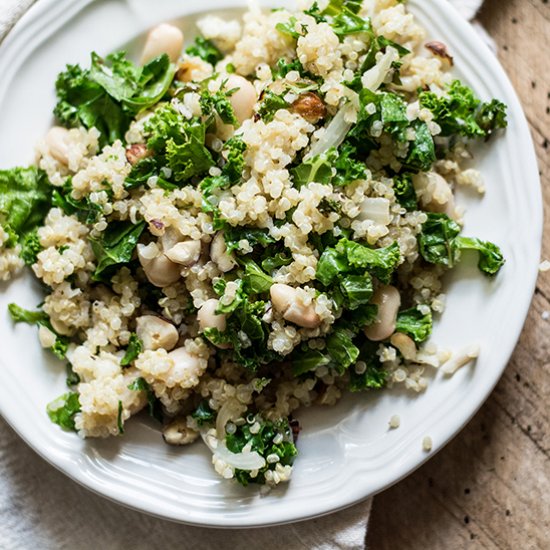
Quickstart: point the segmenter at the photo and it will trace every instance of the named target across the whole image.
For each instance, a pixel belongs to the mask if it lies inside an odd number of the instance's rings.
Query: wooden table
[[[537,289],[521,339],[502,379],[489,399],[472,421],[447,447],[411,476],[375,498],[367,538],[367,547],[371,550],[418,550],[478,548],[526,550],[550,548],[550,320],[545,312],[550,312],[550,273],[540,275]],[[486,0],[479,19],[499,45],[499,56],[521,99],[529,121],[538,154],[545,208],[550,207],[550,169],[549,154],[550,124],[550,4],[548,0]],[[543,258],[550,258],[550,216],[546,216]]]

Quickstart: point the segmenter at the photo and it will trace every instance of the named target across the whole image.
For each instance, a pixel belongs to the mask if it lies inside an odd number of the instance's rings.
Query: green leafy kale
[[[33,311],[22,308],[13,302],[8,305],[8,311],[14,323],[18,323],[22,322],[32,325],[43,326],[47,328],[56,335],[56,339],[51,349],[55,356],[61,359],[65,358],[69,343],[69,338],[58,334],[53,328],[49,318],[46,313],[41,310]]]
[[[360,1],[356,0],[330,0],[326,8],[321,11],[316,1],[310,9],[305,11],[305,13],[315,18],[317,22],[328,22],[333,29],[334,33],[338,35],[341,40],[347,35],[359,33],[364,33],[373,34],[372,26],[368,18],[363,18],[358,15],[362,5]]]
[[[65,430],[76,431],[74,417],[81,410],[78,393],[73,392],[69,392],[62,395],[47,405],[46,411],[51,421],[59,425]]]
[[[241,453],[246,445],[250,444],[252,452],[256,452],[265,459],[270,455],[277,455],[279,459],[278,463],[284,466],[292,464],[298,452],[294,443],[292,433],[287,418],[274,422],[263,419],[259,414],[255,417],[251,418],[251,422],[237,427],[234,433],[226,434],[225,442],[228,450],[236,454]],[[265,484],[265,472],[275,469],[276,463],[268,463],[252,478],[249,471],[241,470],[235,470],[235,479],[245,486],[251,483]],[[259,430],[252,433],[251,427],[255,423],[259,423]]]
[[[308,372],[313,371],[322,366],[328,366],[331,362],[331,357],[328,355],[318,350],[313,350],[309,349],[307,350],[294,352],[291,357],[293,376],[299,376]]]
[[[136,333],[131,333],[127,349],[120,363],[122,367],[128,366],[135,361],[143,349],[143,343],[139,338]]]
[[[422,256],[428,263],[443,265],[452,269],[460,260],[463,251],[476,250],[479,254],[478,268],[485,274],[491,276],[497,274],[505,262],[503,255],[499,247],[492,243],[474,238],[463,237],[459,236],[461,229],[459,225],[445,214],[427,213],[428,218],[422,227],[422,231],[418,237],[419,248]]]
[[[219,354],[226,354],[236,363],[250,370],[257,370],[260,366],[280,359],[279,354],[267,349],[268,327],[262,320],[265,310],[266,302],[259,300],[255,300],[245,292],[243,280],[238,280],[239,287],[234,299],[230,304],[218,306],[217,313],[223,313],[227,315],[227,328],[222,332],[215,328],[207,328],[202,335],[214,345],[226,348],[228,350],[220,350]],[[255,278],[251,284],[265,285],[265,281]]]
[[[202,194],[202,202],[201,207],[202,211],[211,214],[213,219],[213,229],[218,230],[223,229],[226,225],[225,221],[222,217],[221,213],[218,207],[220,197],[219,193],[227,189],[231,186],[231,181],[229,177],[225,175],[215,176],[204,178],[199,186]]]
[[[215,420],[216,416],[216,412],[212,410],[209,406],[207,401],[203,399],[195,410],[191,415],[197,422],[198,426],[203,426],[207,424],[213,424]]]
[[[7,170],[0,170],[0,224],[10,236],[8,246],[14,246],[18,242],[24,244],[24,254],[23,258],[27,262],[35,258],[35,253],[41,249],[36,237],[34,231],[42,224],[51,204],[51,185],[44,171],[34,167],[27,168],[15,168]],[[30,239],[25,247],[25,238]]]
[[[222,169],[222,175],[227,176],[233,185],[239,183],[242,177],[245,164],[244,153],[246,150],[246,145],[241,136],[234,136],[226,142],[224,150],[226,157],[226,161]]]
[[[151,387],[143,377],[137,377],[132,383],[128,385],[128,389],[135,391],[142,391],[146,393],[148,405],[149,416],[160,422],[164,421],[163,420],[162,407],[160,401],[156,396]]]
[[[299,188],[311,182],[326,184],[331,184],[336,187],[347,185],[360,179],[364,179],[366,175],[366,167],[365,163],[355,159],[356,149],[350,143],[344,143],[339,149],[331,148],[327,152],[307,160],[291,170],[294,186]]]
[[[336,366],[338,372],[341,374],[358,360],[360,349],[353,343],[354,333],[350,330],[346,328],[337,328],[326,338],[326,350]]]
[[[390,46],[396,50],[401,58],[411,52],[408,49],[395,42],[388,39],[383,36],[376,36],[371,39],[368,51],[359,68],[352,79],[353,80],[343,83],[358,93],[363,89],[362,81],[362,77],[364,73],[376,65],[377,59],[377,54],[381,52],[385,53],[387,47]],[[399,68],[402,62],[394,62],[394,68]]]
[[[105,231],[100,237],[90,238],[90,243],[96,259],[97,266],[92,278],[96,281],[105,281],[109,279],[116,267],[130,262],[134,251],[145,226],[145,222],[141,222],[134,224],[129,221],[116,221],[110,223]]]
[[[215,164],[210,152],[205,145],[206,127],[198,118],[188,120],[171,105],[167,104],[158,108],[145,125],[145,131],[149,135],[147,143],[148,147],[161,156],[164,160],[163,165],[167,165],[172,171],[176,182],[184,182],[191,178],[208,172],[209,168]]]
[[[221,120],[226,124],[238,126],[239,124],[232,105],[229,98],[237,89],[231,90],[220,90],[214,93],[212,93],[207,90],[202,91],[200,102],[203,113],[211,113],[216,110]]]
[[[63,186],[55,188],[52,193],[52,206],[58,207],[67,215],[75,215],[82,223],[89,224],[95,223],[103,211],[102,206],[91,201],[89,197],[85,197],[77,200],[72,197],[72,185],[70,177]]]
[[[378,347],[376,343],[366,341],[360,350],[358,361],[364,362],[367,368],[362,372],[356,372],[360,369],[349,368],[350,378],[350,382],[349,387],[352,392],[357,392],[369,389],[381,389],[386,386],[388,379],[388,372],[384,368],[376,352]]]
[[[408,211],[413,211],[418,210],[418,201],[411,174],[409,173],[404,173],[394,177],[393,182],[393,187],[396,198],[400,205]]]
[[[286,94],[285,92],[278,95],[268,89],[262,95],[258,113],[259,117],[266,122],[271,122],[275,115],[275,113],[281,109],[288,109],[290,105],[284,98]]]
[[[118,52],[102,58],[94,52],[91,56],[91,69],[83,69],[77,65],[68,65],[65,71],[58,76],[56,83],[56,89],[58,100],[54,113],[58,120],[66,126],[83,126],[87,128],[96,127],[101,133],[101,144],[111,143],[118,139],[124,140],[124,135],[133,117],[139,112],[155,104],[164,96],[172,82],[176,67],[171,64],[167,55],[163,54],[141,67],[135,65],[125,57],[125,52]]]
[[[25,235],[21,243],[21,250],[20,257],[22,258],[26,265],[32,265],[36,263],[38,254],[44,249],[40,244],[37,229],[34,229],[33,231]]]
[[[222,52],[217,48],[213,42],[201,36],[197,36],[195,39],[194,44],[190,46],[185,50],[188,55],[199,57],[208,63],[215,66],[218,62],[222,60],[224,56]]]
[[[408,156],[403,164],[407,169],[415,171],[429,171],[436,159],[434,140],[427,124],[417,119],[412,125],[415,135],[415,139],[411,143]]]
[[[401,257],[399,245],[395,242],[388,246],[383,248],[373,249],[350,240],[344,238],[339,241],[336,247],[336,252],[347,259],[348,265],[352,268],[357,268],[366,269],[382,282],[387,284],[391,279],[392,274],[400,263]]]
[[[245,270],[242,278],[244,291],[249,294],[260,294],[268,292],[274,282],[272,278],[268,275],[252,260],[248,258],[244,258],[239,261],[245,268]]]
[[[67,387],[71,388],[79,384],[81,380],[79,374],[75,373],[71,364],[72,363],[67,363],[66,366],[66,383]]]
[[[122,415],[123,411],[123,408],[122,401],[119,400],[118,403],[117,424],[119,435],[120,435],[124,434],[123,421]]]
[[[269,233],[267,229],[254,228],[243,226],[228,226],[224,232],[224,236],[228,254],[234,251],[239,252],[239,242],[242,240],[247,240],[250,246],[253,247],[260,245],[265,248],[270,244],[275,242],[275,240]]]
[[[506,106],[497,99],[487,103],[481,102],[470,88],[455,80],[443,96],[430,91],[424,91],[419,94],[419,100],[422,107],[430,110],[434,115],[434,120],[441,128],[441,135],[447,137],[460,135],[470,138],[488,138],[496,129],[507,127]]]
[[[301,32],[296,31],[296,26],[297,20],[295,16],[291,16],[288,22],[280,22],[276,24],[276,28],[280,33],[288,36],[296,40],[301,36],[302,36],[304,31],[303,26]]]
[[[431,311],[425,314],[423,314],[417,307],[398,312],[396,324],[396,332],[400,332],[408,335],[418,344],[423,342],[431,335],[433,323]]]
[[[409,145],[408,153],[402,164],[411,171],[428,171],[436,160],[434,140],[426,123],[420,120],[410,121],[407,116],[407,104],[403,98],[395,93],[382,91],[376,93],[366,89],[362,89],[359,94],[360,106],[357,123],[348,134],[347,141],[354,145],[358,152],[364,155],[380,147],[379,133],[373,133],[374,124],[382,125],[382,130],[390,135],[397,141]],[[409,141],[406,130],[410,128],[414,131],[414,140]]]

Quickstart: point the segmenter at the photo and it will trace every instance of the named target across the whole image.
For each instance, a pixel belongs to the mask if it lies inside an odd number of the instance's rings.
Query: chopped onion
[[[215,456],[222,460],[228,465],[236,469],[245,470],[249,471],[263,468],[266,464],[265,460],[260,454],[255,451],[236,453],[231,452],[226,446],[225,441],[217,439],[217,445],[214,447],[209,440],[209,436],[213,436],[213,430],[207,431],[201,431],[201,436],[203,440]]]
[[[357,110],[353,100],[342,107],[327,126],[325,132],[322,136],[312,147],[309,153],[305,156],[304,161],[324,153],[333,147],[337,148],[344,140],[347,134],[353,125],[354,116]]]
[[[223,438],[225,435],[225,425],[231,420],[235,420],[246,411],[246,406],[234,399],[230,399],[223,404],[218,413],[216,421],[216,430],[218,438]]]
[[[386,52],[382,55],[377,64],[363,74],[361,81],[364,88],[368,89],[374,92],[379,88],[384,81],[394,61],[399,60],[399,55],[396,49],[391,47],[387,47]]]
[[[365,198],[361,204],[361,212],[359,218],[362,220],[371,220],[376,223],[383,225],[387,225],[391,222],[390,209],[390,203],[388,199],[382,198]]]

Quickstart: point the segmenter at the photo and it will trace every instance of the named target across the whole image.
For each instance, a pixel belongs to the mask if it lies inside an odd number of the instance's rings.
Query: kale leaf
[[[34,167],[27,168],[15,168],[7,170],[0,170],[0,224],[11,237],[8,244],[13,247],[17,242],[23,242],[27,236],[34,241],[30,244],[35,252],[39,250],[37,240],[30,236],[43,222],[51,204],[51,185],[44,171]],[[31,260],[34,255],[33,251],[28,250],[27,261]]]
[[[459,225],[445,214],[427,213],[428,219],[422,226],[422,230],[418,237],[418,242],[421,255],[428,263],[437,264],[452,268],[460,261],[463,251],[472,250],[479,252],[478,268],[485,274],[491,276],[497,274],[505,262],[503,255],[498,246],[492,243],[474,238],[463,237],[459,236],[461,229]]]
[[[76,431],[74,416],[81,410],[78,393],[73,392],[69,392],[62,395],[47,405],[46,411],[51,421],[59,425],[65,430]]]
[[[91,55],[91,69],[84,69],[77,65],[68,65],[65,71],[58,76],[56,86],[58,101],[53,113],[62,124],[69,127],[82,125],[87,128],[95,127],[101,132],[100,141],[102,145],[113,142],[117,139],[123,140],[132,118],[139,112],[155,104],[164,96],[172,82],[176,67],[171,64],[167,55],[163,54],[141,67],[126,59],[125,52],[121,51],[103,58],[94,52]]]
[[[162,407],[160,401],[156,396],[154,392],[146,380],[142,377],[137,377],[132,383],[128,385],[128,389],[135,391],[142,391],[146,393],[148,405],[149,416],[160,422],[164,421],[163,420]]]
[[[209,406],[207,401],[203,399],[195,410],[191,415],[197,422],[198,426],[203,426],[206,424],[213,424],[216,417],[216,413]]]
[[[120,363],[121,367],[125,367],[131,364],[139,355],[143,349],[143,342],[139,338],[136,333],[131,333],[128,345],[125,353]]]
[[[396,322],[396,332],[400,332],[408,335],[418,344],[423,342],[431,335],[433,322],[431,312],[424,314],[416,307],[410,309],[399,311]]]
[[[134,224],[129,221],[116,221],[110,223],[104,233],[99,237],[89,238],[93,252],[96,258],[97,266],[92,277],[94,281],[105,281],[109,279],[115,268],[117,266],[130,262],[135,248],[144,229],[145,225],[144,221]]]
[[[311,182],[326,184],[331,184],[336,187],[344,186],[366,177],[366,167],[365,163],[355,159],[356,148],[348,143],[343,143],[338,150],[334,148],[329,149],[326,153],[316,156],[303,162],[291,170],[294,186],[299,188]]]
[[[56,335],[56,339],[51,349],[55,356],[61,359],[65,358],[69,343],[69,338],[58,334],[54,329],[47,314],[41,310],[33,311],[22,308],[13,302],[8,305],[8,311],[14,323],[18,323],[22,322],[32,325],[43,326],[47,328]]]
[[[222,52],[218,49],[212,41],[198,35],[195,39],[194,44],[190,46],[185,50],[188,55],[199,57],[208,63],[215,66],[224,56]]]
[[[250,446],[251,451],[256,452],[265,459],[270,455],[276,455],[280,459],[275,463],[266,462],[265,466],[261,468],[255,477],[250,476],[250,471],[236,469],[235,477],[239,483],[246,486],[250,483],[265,484],[265,473],[269,470],[274,470],[277,463],[286,466],[292,464],[298,452],[293,440],[293,436],[287,418],[272,422],[257,415],[250,419],[252,424],[247,423],[236,427],[235,433],[226,433],[225,442],[228,450],[236,454],[241,453],[246,445]],[[258,424],[259,430],[252,430],[251,426]]]
[[[424,91],[419,94],[420,105],[433,113],[435,122],[441,127],[441,135],[447,137],[461,135],[471,139],[476,138],[488,138],[496,129],[507,127],[506,106],[498,100],[493,100],[488,103],[481,102],[470,88],[462,84],[459,80],[455,80],[443,96],[430,91]]]

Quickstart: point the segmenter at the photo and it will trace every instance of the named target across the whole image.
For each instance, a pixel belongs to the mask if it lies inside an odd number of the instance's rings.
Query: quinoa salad
[[[453,355],[428,342],[434,320],[444,312],[445,298],[441,277],[467,254],[476,254],[481,277],[495,277],[505,262],[499,246],[463,232],[463,210],[454,198],[459,186],[484,194],[483,178],[470,164],[476,145],[506,128],[506,106],[496,99],[483,101],[453,76],[453,54],[442,42],[430,40],[402,0],[322,0],[297,2],[296,11],[251,7],[241,18],[223,19],[211,13],[198,21],[196,36],[185,37],[176,25],[163,23],[150,31],[139,60],[122,51],[103,56],[92,52],[89,65],[68,65],[56,80],[55,124],[37,146],[34,166],[0,170],[0,280],[7,281],[29,266],[44,288],[44,302],[31,311],[10,303],[12,321],[37,325],[39,341],[67,365],[67,391],[46,407],[50,420],[84,438],[121,436],[130,417],[141,412],[152,417],[167,444],[184,446],[201,439],[211,451],[214,470],[225,479],[273,486],[289,480],[299,448],[300,424],[294,413],[302,407],[334,405],[349,392],[379,391],[400,384],[416,393],[425,390],[430,373],[440,366],[448,375],[478,356],[476,345]],[[391,417],[390,428],[399,427],[399,417]]]

